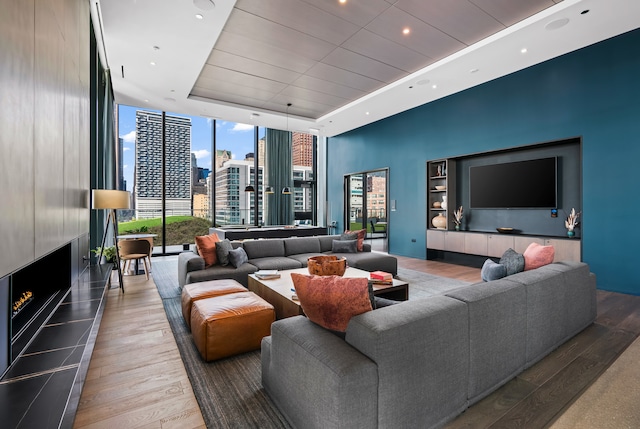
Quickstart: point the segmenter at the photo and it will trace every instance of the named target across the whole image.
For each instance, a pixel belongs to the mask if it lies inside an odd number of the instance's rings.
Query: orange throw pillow
[[[372,310],[367,278],[351,278],[336,276],[314,276],[292,273],[291,277],[301,306],[308,319],[323,327],[334,331],[345,332],[349,321],[352,317]]]
[[[360,230],[354,231],[346,230],[345,233],[349,233],[353,234],[356,233],[358,234],[357,241],[357,251],[362,253],[363,249],[364,240],[366,237],[366,229],[362,229]]]
[[[525,262],[524,271],[531,270],[552,263],[555,255],[555,250],[552,245],[544,246],[534,242],[529,245],[523,254]]]
[[[208,267],[217,264],[216,243],[219,242],[219,238],[217,234],[212,234],[204,236],[195,236],[196,248],[199,254],[205,261],[205,267]]]

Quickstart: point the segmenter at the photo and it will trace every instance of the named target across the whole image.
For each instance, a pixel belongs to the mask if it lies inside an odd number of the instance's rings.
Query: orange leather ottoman
[[[193,303],[191,313],[191,326],[193,339],[204,361],[210,361],[254,350],[260,349],[261,341],[263,337],[270,335],[270,327],[275,318],[275,311],[273,306],[252,292],[246,291],[198,300]]]
[[[182,309],[182,313],[185,321],[190,329],[191,317],[191,311],[193,302],[201,299],[240,292],[247,292],[246,288],[236,281],[232,279],[221,279],[194,283],[185,285],[182,290],[181,299]]]

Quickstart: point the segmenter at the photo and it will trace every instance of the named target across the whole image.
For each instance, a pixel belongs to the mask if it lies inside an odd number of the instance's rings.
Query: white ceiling
[[[307,132],[316,128],[321,136],[333,136],[634,29],[640,27],[640,0],[347,0],[344,5],[334,0],[214,0],[184,0],[91,0],[91,9],[102,60],[111,73],[116,103],[202,116],[267,127]],[[408,35],[401,34],[404,27],[411,29]]]

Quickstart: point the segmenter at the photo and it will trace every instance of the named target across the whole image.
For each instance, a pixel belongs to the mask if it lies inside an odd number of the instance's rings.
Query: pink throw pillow
[[[529,245],[523,254],[525,262],[524,271],[531,270],[552,263],[554,259],[555,253],[554,247],[552,245],[544,246],[534,242]]]
[[[367,278],[349,278],[337,276],[320,276],[292,273],[291,277],[301,306],[308,319],[321,326],[334,331],[345,332],[349,321],[354,316],[372,310]]]

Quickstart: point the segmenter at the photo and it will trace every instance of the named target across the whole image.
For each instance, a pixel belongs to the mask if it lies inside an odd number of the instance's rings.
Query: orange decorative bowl
[[[342,276],[346,269],[346,258],[342,258],[338,259],[338,257],[333,255],[328,255],[326,256],[320,256],[310,257],[308,260],[308,270],[311,275],[327,276],[332,275]]]

